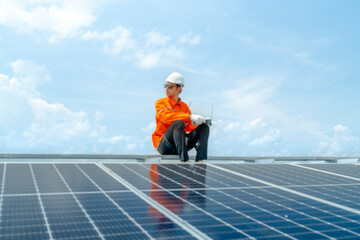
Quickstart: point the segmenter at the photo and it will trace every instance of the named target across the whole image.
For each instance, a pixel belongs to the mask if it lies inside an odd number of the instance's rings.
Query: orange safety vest
[[[179,120],[184,121],[185,125],[185,131],[186,133],[190,132],[198,126],[193,125],[189,117],[192,114],[187,104],[181,101],[180,97],[178,103],[170,97],[166,97],[160,99],[156,101],[155,106],[156,112],[155,116],[156,122],[156,129],[152,135],[152,139],[154,147],[157,148],[158,145],[166,131],[174,121]]]

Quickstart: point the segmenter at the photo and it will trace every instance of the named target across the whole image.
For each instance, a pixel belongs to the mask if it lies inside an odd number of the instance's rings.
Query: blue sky
[[[163,81],[171,72],[178,71],[185,76],[185,85],[181,98],[190,105],[193,113],[209,116],[214,103],[213,123],[209,144],[209,155],[222,156],[358,156],[360,152],[359,100],[360,77],[360,26],[360,1],[210,1],[129,1],[49,0],[15,1],[0,0],[0,153],[156,154],[151,142],[151,135],[155,128],[154,101],[164,96]]]

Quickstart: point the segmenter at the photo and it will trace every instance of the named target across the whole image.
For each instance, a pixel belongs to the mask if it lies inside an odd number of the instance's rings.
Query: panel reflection
[[[201,208],[205,205],[206,197],[205,188],[206,170],[207,166],[204,164],[189,165],[191,164],[180,164],[176,165],[172,164],[161,164],[163,165],[152,164],[149,173],[149,177],[152,182],[151,186],[150,197],[174,213],[178,215],[184,214],[184,208],[186,208],[186,214],[190,214],[188,209],[192,209],[189,205],[189,203],[193,204]],[[159,223],[168,222],[167,218],[162,214],[150,206],[149,207],[149,215],[158,220]],[[196,192],[191,190],[196,188]]]

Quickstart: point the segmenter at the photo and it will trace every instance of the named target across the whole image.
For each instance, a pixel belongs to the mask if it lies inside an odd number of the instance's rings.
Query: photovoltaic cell
[[[85,192],[98,191],[98,188],[75,166],[77,165],[71,164],[55,164],[56,169],[58,170],[69,186],[72,192]]]
[[[32,193],[36,193],[35,187],[30,169],[30,165],[28,164],[7,164],[6,169],[5,185],[4,194],[19,194]]]
[[[5,196],[3,198],[1,215],[0,228],[0,239],[47,239],[49,238],[41,210],[39,202],[36,196],[27,196],[11,197]]]
[[[312,186],[312,187],[290,188],[303,193],[336,203],[352,208],[360,210],[360,184],[353,186],[322,186],[318,187]]]
[[[331,202],[355,209],[360,210],[360,204],[358,200],[360,197],[360,180],[351,179],[325,173],[327,172],[320,172],[289,165],[262,165],[257,168],[248,164],[244,166],[229,165],[224,167],[224,168],[233,170],[243,174],[281,186],[287,186],[287,188]],[[282,173],[280,179],[276,176]]]
[[[34,174],[39,190],[40,193],[54,193],[69,192],[69,191],[60,177],[57,173],[53,165],[49,164],[32,164],[32,168],[34,172]]]
[[[115,163],[104,164],[94,163],[4,163],[0,165],[1,194],[0,199],[0,239],[177,239],[202,239],[204,235],[211,239],[360,239],[359,191],[360,181],[356,165],[331,164],[295,166],[284,164],[181,164]]]
[[[132,185],[141,190],[149,190],[151,186],[150,182],[148,181],[144,181],[144,179],[130,170],[122,164],[105,164],[105,166],[107,166],[117,174],[126,180],[131,179],[132,181]],[[144,175],[149,176],[149,171],[146,172],[146,170],[136,164],[129,164],[136,170],[142,171],[143,176]]]
[[[224,187],[224,183],[227,187],[247,187],[252,186],[250,187],[259,186],[267,186],[263,184],[240,176],[231,174],[226,174],[229,176],[223,176],[224,172],[221,170],[210,167],[208,167],[204,164],[205,165],[200,165],[193,167],[196,169],[201,169],[206,167],[207,169],[206,172],[206,181],[211,181],[216,183],[215,187]],[[217,181],[220,175],[221,177],[221,182]],[[218,185],[221,184],[221,186]]]
[[[143,231],[137,226],[110,201],[102,194],[78,194],[77,197],[84,208],[87,209],[87,212],[92,220],[96,226],[98,226],[99,230],[104,237],[116,237],[119,239],[125,238],[129,238],[132,236],[136,236],[139,238],[147,238]]]
[[[266,221],[275,221],[278,219],[279,222],[284,221],[284,217],[278,214],[285,213],[292,214],[291,217],[301,216],[302,217],[304,213],[300,211],[289,211],[291,208],[285,208],[278,210],[278,213],[275,211],[271,211],[274,207],[278,207],[278,203],[269,204],[269,200],[247,192],[252,190],[240,190],[242,194],[240,197],[235,197],[228,193],[225,198],[220,193],[226,193],[226,191],[220,191],[213,192],[214,196],[209,192],[206,194],[207,198],[215,202],[217,201],[227,207],[213,205],[209,208],[208,212],[225,220],[229,217],[233,218],[236,213],[236,209],[246,214],[245,217],[248,221],[241,220],[242,224],[232,226],[239,227],[245,231],[248,234],[257,238],[269,237],[270,236],[276,237],[285,236],[288,232],[289,228],[284,231],[279,230],[276,232],[272,230],[272,226],[266,223]],[[308,228],[304,228],[299,224],[292,220],[291,219],[293,226],[291,230],[302,234],[296,234],[300,237],[330,237],[325,234],[318,234],[316,229]],[[335,234],[331,231],[327,222],[319,222],[329,231],[329,235]],[[237,199],[238,201],[227,203],[229,196]],[[246,226],[253,226],[253,229],[246,229]],[[260,206],[252,203],[260,202]],[[233,192],[238,192],[235,190],[226,190]],[[253,221],[249,221],[249,217],[253,218]],[[286,216],[286,221],[291,221]],[[239,202],[242,203],[239,209]],[[340,230],[334,227],[333,230]],[[262,207],[261,204],[266,204]],[[263,189],[258,191],[264,191]],[[352,233],[346,233],[350,235]]]
[[[3,188],[2,190],[3,185],[2,182],[3,184],[4,169],[4,164],[0,164],[0,192],[2,192]]]
[[[317,164],[305,165],[304,163],[304,166],[320,170],[331,172],[339,174],[343,174],[343,175],[351,177],[360,178],[360,165],[351,164]]]
[[[181,227],[170,220],[165,216],[154,208],[147,204],[133,193],[129,192],[123,192],[119,193],[110,193],[111,198],[115,200],[115,202],[122,206],[127,213],[139,224],[148,232],[150,236],[156,239],[165,238],[188,239],[192,239],[192,236],[181,228]]]
[[[267,181],[281,186],[290,185],[309,185],[332,184],[340,184],[359,183],[359,181],[349,179],[331,175],[324,173],[314,171],[310,171],[306,169],[302,169],[295,166],[290,165],[278,164],[242,164],[229,164],[221,167],[238,172],[258,179]]]
[[[128,190],[125,186],[121,184],[112,177],[106,173],[94,164],[78,164],[77,166],[81,169],[91,178],[105,191],[127,190]]]
[[[52,234],[55,239],[100,239],[98,234],[93,227],[75,199],[72,195],[68,194],[66,195],[48,195],[42,196],[42,199]]]

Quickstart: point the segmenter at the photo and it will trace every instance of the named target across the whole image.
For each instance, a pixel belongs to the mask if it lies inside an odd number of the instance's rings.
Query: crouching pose
[[[168,76],[164,85],[167,97],[157,100],[155,104],[156,114],[156,129],[152,135],[153,145],[160,154],[169,155],[179,155],[180,160],[185,162],[189,160],[188,151],[195,147],[197,153],[195,158],[196,162],[202,162],[202,160],[207,159],[207,154],[209,131],[209,126],[205,122],[204,117],[192,114],[187,104],[183,102],[179,96],[184,86],[184,78],[180,73],[174,72]]]

